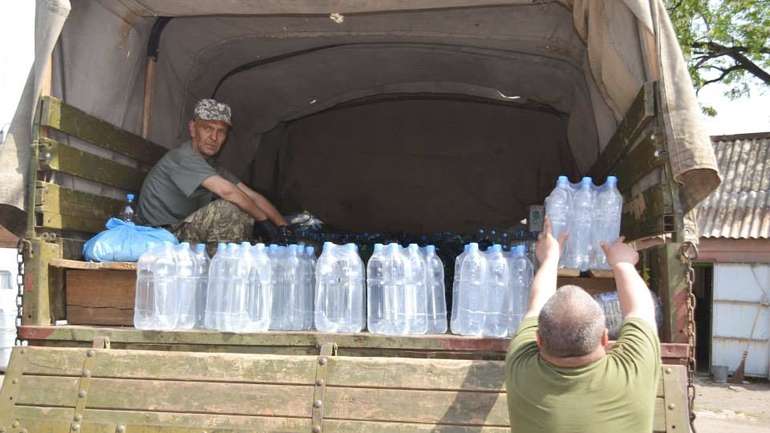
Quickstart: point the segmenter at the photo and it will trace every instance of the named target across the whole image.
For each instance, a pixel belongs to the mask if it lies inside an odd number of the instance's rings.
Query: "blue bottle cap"
[[[196,252],[205,252],[206,246],[206,244],[202,243],[198,243],[195,247]]]
[[[616,176],[608,176],[607,178],[607,182],[606,182],[608,185],[613,186],[617,185],[617,182],[618,180]]]
[[[517,245],[514,250],[514,255],[518,256],[522,256],[525,255],[526,249],[524,245]]]
[[[583,177],[581,180],[581,186],[585,186],[586,185],[591,186],[592,184],[592,178],[590,177]]]
[[[474,251],[478,251],[479,249],[479,244],[474,242],[475,243],[472,243],[468,244],[468,248],[469,252]]]
[[[128,202],[132,202],[133,201],[135,197],[134,194],[129,193],[129,194],[126,195],[126,196]]]
[[[557,178],[557,185],[563,185],[568,183],[568,179],[567,176],[564,176],[562,175]]]
[[[307,246],[305,249],[306,254],[309,256],[314,256],[315,254],[315,248],[312,246]]]
[[[427,246],[426,246],[425,250],[427,254],[435,254],[436,249],[434,245],[429,245]]]
[[[387,245],[388,250],[392,252],[395,251],[399,251],[400,249],[400,245],[396,243],[391,243]]]
[[[180,247],[184,247],[189,249],[190,247],[190,243],[188,242],[183,242],[179,244]]]
[[[470,245],[471,244],[465,244],[463,250],[464,253],[467,253],[469,251]]]
[[[217,246],[217,252],[224,251],[226,247],[226,244],[223,242],[219,242]]]
[[[380,252],[384,249],[383,244],[377,243],[375,243],[374,246],[374,252]]]
[[[243,247],[250,247],[251,245],[248,241],[244,241],[239,244]]]
[[[288,251],[293,254],[297,253],[297,245],[296,245],[293,244],[288,246]]]
[[[500,244],[493,244],[488,250],[488,251],[497,253],[502,251],[502,248]]]

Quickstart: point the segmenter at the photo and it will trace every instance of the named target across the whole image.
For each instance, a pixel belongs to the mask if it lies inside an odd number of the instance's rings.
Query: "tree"
[[[728,96],[734,98],[749,95],[752,87],[759,87],[763,92],[770,88],[770,0],[666,0],[667,8],[689,67],[696,91],[712,83],[721,82],[729,87]]]

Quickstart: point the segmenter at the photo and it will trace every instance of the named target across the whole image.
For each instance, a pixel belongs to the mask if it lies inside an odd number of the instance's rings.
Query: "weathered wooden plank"
[[[90,262],[78,260],[64,259],[52,259],[49,264],[50,266],[59,268],[83,270],[105,270],[128,271],[136,272],[136,262]]]
[[[313,391],[312,386],[283,384],[279,385],[234,383],[168,381],[164,380],[136,380],[91,378],[87,404],[89,409],[119,410],[133,410],[153,412],[177,412],[290,417],[309,417]],[[73,407],[78,397],[78,378],[66,377],[25,375],[18,396],[17,404],[32,406],[50,406]]]
[[[84,420],[80,431],[101,433],[103,430],[91,430],[102,425],[111,426],[112,430],[104,430],[110,433],[115,431],[115,420],[120,420],[120,424],[125,426],[127,431],[145,433],[193,433],[201,433],[202,429],[214,429],[218,432],[243,431],[258,432],[307,432],[311,429],[310,418],[251,417],[226,415],[142,412],[127,412],[104,410],[85,410]],[[424,424],[391,423],[371,421],[350,421],[324,420],[322,431],[336,433],[358,433],[362,432],[383,433],[510,433],[510,427],[485,427]],[[72,417],[71,409],[28,407],[19,407],[16,411],[21,421],[21,428],[28,427],[34,419],[38,424],[42,418],[51,424],[66,422],[65,428],[52,429],[51,432],[67,431]],[[48,431],[46,430],[33,430],[28,428],[29,431]]]
[[[580,270],[575,268],[559,268],[557,272],[558,277],[579,277],[580,275]]]
[[[118,213],[122,205],[120,200],[99,196],[66,188],[48,182],[38,182],[36,202],[36,212],[42,215],[41,226],[49,228],[82,231],[92,233],[104,230],[104,225],[108,219]]]
[[[663,134],[653,127],[649,127],[643,132],[643,136],[638,144],[621,159],[611,173],[618,177],[618,188],[623,193],[630,191],[633,186],[646,175],[653,170],[666,164],[667,157],[663,147],[662,136]]]
[[[252,356],[230,353],[189,353],[130,350],[132,351],[96,350],[90,374],[95,378],[151,379],[275,384],[313,385],[315,379],[314,370],[317,360],[317,356],[291,356],[269,355]],[[29,347],[24,371],[25,375],[39,375],[80,376],[87,349]]]
[[[74,325],[115,325],[132,326],[135,297],[135,272],[118,270],[71,270],[66,270],[66,307],[68,323]]]
[[[509,426],[506,398],[504,393],[466,392],[420,391],[397,389],[375,389],[327,387],[324,405],[324,419],[370,420],[401,422],[444,424]]]
[[[643,85],[614,134],[587,175],[597,178],[603,178],[612,173],[613,169],[635,141],[639,132],[654,118],[656,111],[656,102],[657,82],[648,82]]]
[[[621,233],[625,236],[628,241],[649,237],[673,231],[674,227],[667,221],[673,218],[673,200],[670,189],[663,184],[651,188],[637,195],[630,199],[626,198],[623,209]]]
[[[53,97],[43,97],[40,124],[45,127],[50,127],[64,133],[81,139],[98,146],[108,149],[150,165],[155,164],[165,153],[166,149],[135,134],[128,132],[109,123],[88,114]]]
[[[89,153],[50,139],[40,138],[42,148],[40,151],[41,165],[51,170],[65,173],[96,182],[116,187],[127,191],[138,192],[146,175],[146,171],[118,163]]]
[[[658,288],[657,292],[662,297],[664,309],[662,333],[661,338],[667,341],[675,343],[687,343],[688,339],[686,331],[688,322],[687,317],[687,309],[688,287],[686,279],[688,269],[686,264],[682,262],[680,253],[681,243],[669,243],[655,247],[651,251],[652,258],[651,265],[651,280],[657,282]]]
[[[596,278],[574,277],[560,277],[557,281],[559,287],[569,284],[572,285],[577,285],[593,295],[600,293],[616,290],[616,285],[614,279],[608,278]]]

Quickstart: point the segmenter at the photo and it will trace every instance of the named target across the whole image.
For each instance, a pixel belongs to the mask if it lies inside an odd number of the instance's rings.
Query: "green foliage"
[[[770,0],[665,0],[669,14],[685,56],[696,90],[715,82],[720,82],[728,86],[727,96],[733,98],[748,96],[752,88],[767,91],[770,87]]]

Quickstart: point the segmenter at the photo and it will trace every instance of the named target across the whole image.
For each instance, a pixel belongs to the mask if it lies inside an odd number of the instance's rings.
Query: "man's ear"
[[[536,342],[538,349],[541,349],[542,347],[542,343],[541,338],[539,334],[539,331],[537,331],[536,334]]]
[[[188,123],[188,131],[190,135],[191,139],[194,135],[194,130],[195,122],[194,120],[190,120]]]
[[[607,347],[609,343],[608,330],[605,326],[605,328],[601,339],[601,345],[605,348]]]

